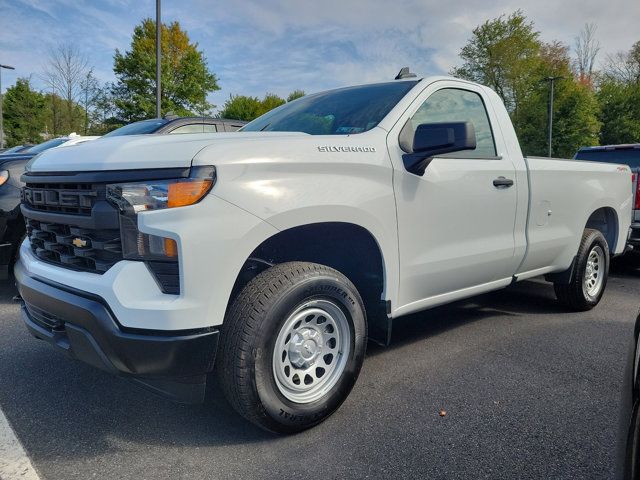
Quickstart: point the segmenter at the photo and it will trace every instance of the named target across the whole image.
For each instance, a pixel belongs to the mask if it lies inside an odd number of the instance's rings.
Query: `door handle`
[[[493,180],[493,185],[498,188],[508,188],[512,186],[513,186],[514,182],[512,179],[508,179],[503,176],[501,176]]]

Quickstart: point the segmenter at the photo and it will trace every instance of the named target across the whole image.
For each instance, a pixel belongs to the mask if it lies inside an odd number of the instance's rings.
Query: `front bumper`
[[[19,261],[15,269],[16,284],[23,301],[22,317],[28,329],[35,337],[46,341],[70,356],[114,374],[129,378],[162,395],[182,403],[197,403],[204,398],[207,374],[212,371],[216,354],[219,332],[213,328],[184,331],[139,331],[122,327],[108,306],[102,298],[42,279],[28,273]]]

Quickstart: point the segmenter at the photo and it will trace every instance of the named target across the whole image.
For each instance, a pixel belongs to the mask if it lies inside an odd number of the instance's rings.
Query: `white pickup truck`
[[[23,318],[31,333],[84,362],[139,382],[180,402],[202,401],[207,377],[214,371],[230,403],[243,416],[268,430],[287,433],[314,426],[335,411],[354,386],[364,359],[367,339],[388,343],[392,319],[543,275],[554,284],[559,301],[571,309],[586,310],[597,305],[605,289],[610,257],[624,252],[631,220],[632,182],[628,166],[552,159],[524,158],[508,115],[499,97],[487,87],[452,78],[430,77],[348,87],[307,96],[273,110],[245,126],[240,132],[181,136],[138,136],[106,138],[71,148],[51,150],[36,158],[25,173],[22,209],[29,230],[14,272],[23,303]]]

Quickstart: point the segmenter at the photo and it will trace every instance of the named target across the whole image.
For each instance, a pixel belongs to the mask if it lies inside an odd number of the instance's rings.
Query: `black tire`
[[[246,285],[230,307],[223,325],[218,361],[218,373],[224,394],[235,410],[248,420],[269,431],[279,433],[292,433],[304,430],[320,423],[333,413],[347,397],[355,383],[363,362],[366,347],[367,329],[364,305],[358,292],[352,283],[338,271],[323,265],[303,262],[290,262],[274,266],[259,274]],[[348,355],[341,359],[341,374],[336,374],[333,386],[318,399],[305,403],[293,402],[283,394],[274,373],[274,351],[279,334],[293,314],[309,302],[329,302],[340,309],[347,321],[349,336],[343,336],[350,346]]]
[[[606,287],[610,263],[609,248],[606,240],[600,231],[589,229],[585,229],[583,235],[574,264],[570,283],[566,284],[562,283],[554,283],[554,288],[557,299],[563,305],[575,311],[586,311],[595,307],[601,299]],[[604,265],[601,266],[598,274],[602,276],[599,288],[596,292],[589,293],[585,283],[587,276],[587,264],[590,254],[598,249],[602,252],[602,256]]]

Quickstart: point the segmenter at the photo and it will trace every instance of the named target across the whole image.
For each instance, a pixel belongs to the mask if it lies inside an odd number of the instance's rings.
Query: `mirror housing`
[[[418,125],[413,138],[412,153],[403,155],[405,167],[409,172],[422,176],[431,160],[436,156],[459,151],[476,149],[476,141],[475,128],[471,122],[446,122],[444,123],[428,123]]]

